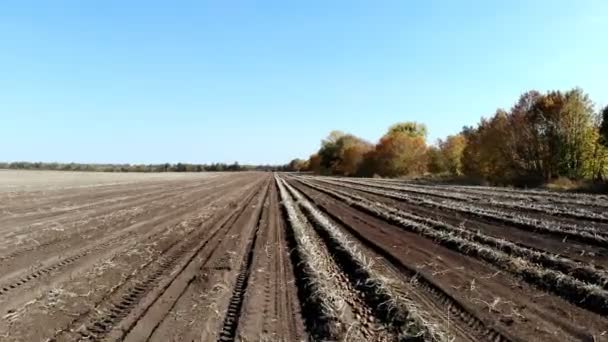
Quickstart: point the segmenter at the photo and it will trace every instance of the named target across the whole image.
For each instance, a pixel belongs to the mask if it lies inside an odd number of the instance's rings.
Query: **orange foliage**
[[[439,140],[439,151],[440,157],[445,168],[450,174],[458,176],[463,174],[462,159],[463,152],[465,148],[466,144],[466,138],[461,134],[456,135],[452,135],[448,136],[445,140]]]
[[[313,172],[316,173],[320,173],[321,169],[321,157],[317,154],[313,154],[309,157],[308,166],[308,170]]]
[[[367,143],[358,141],[349,145],[345,145],[340,152],[340,157],[339,161],[336,165],[335,173],[347,176],[353,176],[357,174],[366,154],[373,149],[373,146]]]
[[[402,133],[392,133],[384,136],[376,146],[373,157],[375,161],[375,173],[381,176],[390,177],[420,175],[425,172],[427,163],[426,144],[424,138],[420,136],[412,136]]]

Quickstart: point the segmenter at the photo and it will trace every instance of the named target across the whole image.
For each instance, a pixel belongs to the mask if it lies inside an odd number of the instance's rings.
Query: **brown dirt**
[[[318,335],[324,319],[322,307],[315,307],[293,234],[295,229],[287,218],[273,174],[256,172],[153,176],[50,173],[48,185],[42,179],[47,173],[0,174],[0,341],[282,341],[331,340],[334,335]],[[406,297],[453,341],[608,341],[608,320],[483,261],[462,254],[354,208],[287,175],[279,175],[299,191],[356,245],[370,261],[371,273],[382,275],[399,296]],[[341,340],[397,341],[397,331],[390,325],[355,272],[325,234],[300,212],[311,241],[322,255],[336,295],[345,299]],[[407,204],[349,189],[348,191],[409,212],[472,229],[546,251],[558,253],[584,263],[608,266],[602,247],[577,244],[491,222]],[[330,189],[328,184],[314,183]]]
[[[571,304],[560,298],[541,291],[519,279],[513,277],[490,265],[438,245],[432,241],[359,211],[320,192],[295,181],[291,183],[312,199],[317,206],[365,245],[374,250],[376,255],[406,276],[428,279],[448,296],[458,303],[485,326],[478,330],[482,332],[489,327],[496,327],[507,334],[522,341],[587,340],[592,341],[606,339],[608,320],[598,315]],[[437,312],[441,310],[441,297],[438,301],[436,294],[419,281],[419,289],[420,303],[435,302]],[[388,201],[358,191],[358,194],[391,204],[398,205],[395,201]],[[408,208],[420,214],[426,211],[416,210],[422,208]],[[475,329],[468,329],[470,333],[475,337]],[[443,312],[450,312],[444,305]],[[465,323],[461,329],[467,331]],[[479,325],[475,322],[474,326],[479,329]],[[456,335],[459,340],[464,337]]]
[[[440,210],[428,207],[415,205],[393,199],[356,190],[350,189],[352,193],[380,202],[385,203],[393,207],[422,216],[464,227],[474,231],[478,230],[486,234],[545,251],[566,256],[572,259],[588,263],[593,263],[599,267],[608,269],[608,246],[604,247],[587,244],[547,234],[543,234],[526,229],[522,229],[517,226],[480,217],[449,210]],[[534,214],[528,214],[542,221],[548,215]],[[560,218],[551,217],[554,222]],[[588,225],[588,222],[583,222],[582,225]]]
[[[305,339],[293,277],[287,257],[276,191],[268,173],[238,173],[234,174],[213,174],[208,177],[184,178],[104,185],[93,187],[70,187],[10,193],[10,201],[1,201],[0,206],[12,215],[0,217],[1,240],[0,265],[0,341],[71,341],[86,338],[94,340],[205,340],[219,337],[240,265],[248,251],[254,251],[251,265],[270,264],[279,276],[265,284],[275,292],[265,305],[277,309],[265,324],[268,333],[290,340]],[[252,276],[256,283],[244,298],[243,317],[262,304],[253,294],[259,278]],[[250,242],[257,235],[255,247]]]

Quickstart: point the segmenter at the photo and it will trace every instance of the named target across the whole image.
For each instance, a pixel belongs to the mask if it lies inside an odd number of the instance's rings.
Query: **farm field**
[[[602,196],[494,188],[415,184],[396,180],[323,177],[296,174],[251,172],[172,174],[119,174],[0,171],[0,341],[400,341],[608,341],[608,197]]]

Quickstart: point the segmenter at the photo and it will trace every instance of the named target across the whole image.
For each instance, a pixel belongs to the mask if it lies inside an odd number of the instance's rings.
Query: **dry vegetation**
[[[0,193],[0,232],[0,338],[4,341],[73,341],[77,340],[174,341],[324,341],[608,341],[608,223],[605,216],[608,200],[602,196],[449,185],[425,185],[395,180],[342,178],[262,173],[226,173],[142,175],[104,174],[20,173],[6,172],[0,182],[13,187]]]

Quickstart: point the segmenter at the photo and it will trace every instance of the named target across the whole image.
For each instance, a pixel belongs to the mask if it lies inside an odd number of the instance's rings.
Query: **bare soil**
[[[339,185],[325,183],[319,178],[257,172],[147,175],[85,173],[0,171],[0,341],[292,341],[325,340],[358,341],[608,341],[608,319],[595,310],[496,265],[431,239],[332,196],[331,191],[336,190],[399,210],[516,243],[520,246],[562,257],[582,265],[591,265],[601,274],[608,265],[608,246],[590,245],[465,214],[417,205]],[[413,316],[425,318],[419,335],[395,325],[390,313],[394,302],[379,302],[370,284],[380,281],[389,285],[396,301],[407,300]],[[323,227],[313,221],[303,209],[307,202],[344,235],[345,242],[354,249],[341,249]],[[330,297],[344,300],[339,317],[330,317],[322,299]],[[296,234],[306,234],[319,259],[311,261]],[[528,212],[536,218],[585,225],[587,221],[551,217],[547,214]],[[303,199],[279,191],[279,180],[285,180]],[[292,200],[300,225],[296,227],[285,206]],[[311,279],[315,274],[305,263],[321,264],[322,279]],[[366,260],[367,272],[355,269],[351,259]],[[602,294],[607,284],[589,284]],[[321,288],[331,292],[329,297],[318,295]],[[426,327],[442,334],[424,333]],[[357,249],[362,255],[348,255]],[[475,192],[463,187],[461,193]],[[326,287],[312,286],[324,282]]]

